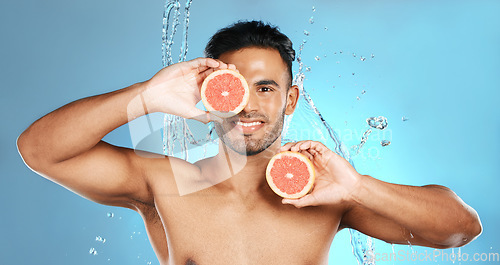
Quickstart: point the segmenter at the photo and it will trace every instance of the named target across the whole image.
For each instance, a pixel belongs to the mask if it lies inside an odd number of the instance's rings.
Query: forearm
[[[142,82],[129,87],[109,93],[81,99],[66,105],[48,114],[35,122],[25,131],[21,134],[18,140],[18,147],[26,163],[32,167],[41,163],[57,163],[74,157],[92,148],[107,134],[116,128],[139,116],[147,114],[140,99],[140,94],[145,89]]]
[[[459,197],[450,190],[442,186],[432,185],[420,187],[400,185],[388,183],[375,179],[369,176],[361,176],[358,188],[353,192],[352,200],[378,214],[396,222],[406,229],[409,234],[417,235],[431,242],[442,245],[459,245],[461,241],[467,243],[480,233],[481,227],[476,212],[462,201]],[[411,235],[406,239],[411,241]]]

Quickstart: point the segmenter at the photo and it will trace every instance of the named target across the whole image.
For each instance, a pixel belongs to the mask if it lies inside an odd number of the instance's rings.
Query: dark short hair
[[[288,69],[290,79],[289,82],[289,86],[291,86],[292,80],[292,63],[295,59],[295,51],[293,48],[291,40],[287,36],[280,32],[278,27],[259,21],[239,21],[229,26],[221,29],[214,34],[206,45],[205,52],[205,56],[211,58],[218,59],[223,53],[238,50],[247,47],[252,47],[273,48],[279,52]]]

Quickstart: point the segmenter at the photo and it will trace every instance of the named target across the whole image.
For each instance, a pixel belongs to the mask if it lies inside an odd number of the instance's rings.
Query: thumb
[[[282,202],[284,204],[289,204],[293,205],[298,208],[306,207],[307,206],[311,206],[315,205],[315,201],[314,197],[310,194],[308,194],[301,198],[297,199],[283,199]]]
[[[195,108],[191,113],[190,118],[201,122],[205,124],[206,124],[212,121],[220,122],[221,120],[221,118],[215,115],[214,115],[207,111],[205,111]]]
[[[193,108],[189,113],[187,116],[187,118],[191,119],[196,120],[205,124],[209,122],[210,122],[210,116],[208,112],[206,111],[201,110],[197,108]]]

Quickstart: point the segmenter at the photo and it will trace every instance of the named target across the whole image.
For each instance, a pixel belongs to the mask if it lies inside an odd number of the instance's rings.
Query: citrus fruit
[[[225,69],[215,71],[206,77],[202,85],[200,93],[201,93],[202,102],[208,111],[222,118],[230,117],[235,115],[244,109],[249,99],[249,90],[248,85],[244,77],[234,70]]]
[[[308,193],[313,186],[315,177],[314,167],[310,160],[304,155],[298,152],[287,151],[276,154],[272,157],[266,169],[266,180],[273,191],[280,196],[286,198],[293,199],[302,197]]]

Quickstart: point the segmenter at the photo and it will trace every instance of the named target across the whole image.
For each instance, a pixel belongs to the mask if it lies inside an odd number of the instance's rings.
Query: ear
[[[287,104],[285,112],[286,115],[289,115],[293,113],[296,107],[298,101],[299,95],[299,89],[297,85],[294,85],[290,87],[287,94]]]

